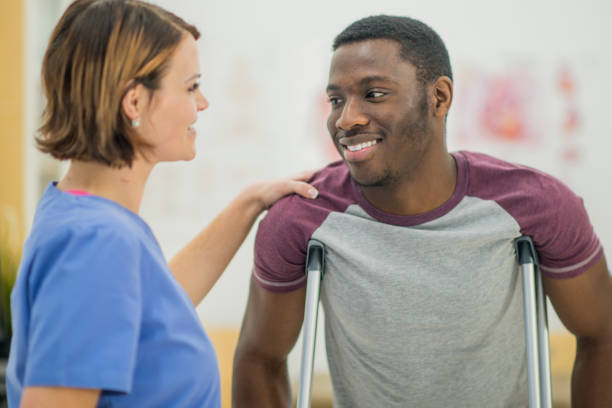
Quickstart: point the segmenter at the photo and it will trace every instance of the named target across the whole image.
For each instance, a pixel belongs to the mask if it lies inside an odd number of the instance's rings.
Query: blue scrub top
[[[147,224],[137,215],[114,202],[97,196],[77,196],[59,191],[52,182],[47,188],[38,206],[31,232],[25,244],[17,280],[11,296],[13,334],[7,373],[7,390],[10,407],[18,407],[25,386],[51,386],[102,389],[98,407],[220,407],[220,385],[216,355],[211,343],[204,331],[190,299],[172,274],[157,242]]]

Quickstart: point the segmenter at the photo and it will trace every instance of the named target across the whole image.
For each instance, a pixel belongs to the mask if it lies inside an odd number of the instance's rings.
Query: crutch
[[[310,408],[315,346],[320,289],[321,282],[323,278],[325,266],[325,248],[324,244],[317,240],[311,239],[308,244],[306,264],[307,286],[305,306],[305,313],[303,327],[303,340],[300,377],[299,388],[297,402],[297,408]]]
[[[546,301],[541,276],[538,270],[537,254],[531,237],[524,235],[514,240],[518,259],[522,272],[524,299],[524,309],[526,330],[526,338],[529,390],[529,408],[552,408],[550,368],[550,359]]]

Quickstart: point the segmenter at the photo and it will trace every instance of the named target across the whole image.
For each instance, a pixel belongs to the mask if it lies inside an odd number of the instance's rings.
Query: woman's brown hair
[[[185,34],[191,35],[197,40],[201,34],[196,28],[175,15],[157,6],[138,0],[76,0],[66,10],[52,33],[42,66],[42,85],[46,100],[40,136],[36,139],[39,149],[61,160],[70,159],[99,162],[114,167],[131,166],[137,148],[148,146],[145,140],[139,140],[121,106],[122,99],[129,88],[141,83],[152,92],[159,88],[161,80],[168,67],[170,58]]]

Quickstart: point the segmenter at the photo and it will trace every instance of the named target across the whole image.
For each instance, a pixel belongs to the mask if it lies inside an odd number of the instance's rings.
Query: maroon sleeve
[[[267,215],[260,224],[257,232],[255,244],[255,257],[253,273],[253,278],[257,284],[269,290],[282,292],[294,290],[304,285],[305,281],[305,276],[304,272],[307,243],[317,225],[310,222],[311,218],[308,214],[308,207],[300,204],[301,198],[292,196],[282,200],[272,207]]]
[[[519,224],[521,233],[532,236],[539,258],[542,272],[549,277],[558,278],[567,278],[576,276],[587,270],[603,256],[603,250],[591,224],[582,200],[563,183],[552,176],[531,168],[507,163],[482,154],[467,154],[470,170],[470,190],[482,198],[494,200],[508,212]]]
[[[532,236],[540,258],[540,268],[545,275],[555,278],[567,278],[576,276],[587,270],[603,256],[603,249],[590,221],[582,200],[564,185],[556,180],[548,181],[546,198],[542,197],[542,201],[545,205],[538,208],[534,205],[533,211],[526,211],[522,218],[521,223],[524,227],[524,233]]]
[[[252,275],[255,282],[266,289],[278,292],[285,292],[297,289],[305,284],[305,263],[308,241],[316,230],[333,210],[342,212],[355,201],[352,193],[350,176],[343,162],[335,162],[318,172],[309,182],[319,190],[319,197],[314,200],[307,199],[294,195],[279,200],[270,210],[259,226],[256,237],[254,266]]]

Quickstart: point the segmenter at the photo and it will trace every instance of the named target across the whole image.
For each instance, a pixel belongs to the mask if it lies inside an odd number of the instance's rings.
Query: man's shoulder
[[[459,157],[465,160],[471,172],[495,173],[501,176],[506,175],[510,175],[514,172],[518,171],[527,174],[533,174],[549,178],[553,178],[554,177],[538,169],[514,162],[503,159],[484,153],[468,151],[460,151],[454,154],[455,157]]]
[[[354,186],[347,168],[341,160],[330,164],[316,172],[307,182],[313,185],[319,192],[318,196],[315,200],[304,198],[294,194],[285,197],[276,202],[271,208],[266,218],[282,216],[286,220],[295,219],[302,216],[311,216],[322,213],[328,213],[332,211],[343,211],[350,205],[355,202],[354,195]],[[291,213],[291,217],[286,216]]]
[[[280,200],[271,208],[266,216],[259,225],[256,242],[256,248],[270,247],[289,246],[305,251],[305,245],[316,229],[322,225],[332,212],[345,212],[350,205],[355,203],[355,186],[346,167],[343,162],[334,162],[318,171],[308,181],[319,190],[319,196],[315,199],[307,199],[294,194]]]
[[[542,200],[561,199],[575,194],[563,182],[554,176],[538,169],[529,166],[508,161],[482,153],[462,151],[455,154],[455,157],[464,162],[467,170],[469,182],[469,190],[468,194],[492,198],[500,195],[504,196],[511,192],[515,194],[522,194]]]

